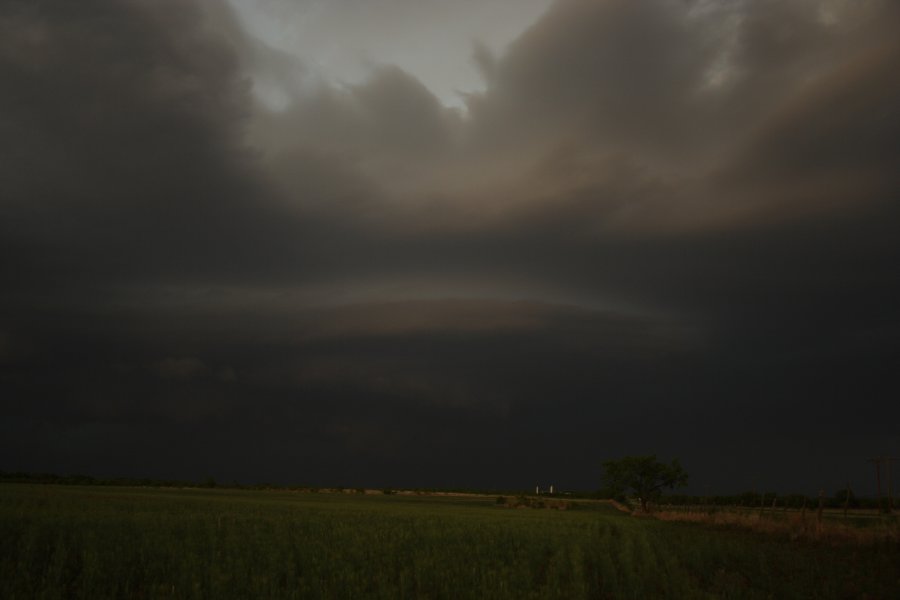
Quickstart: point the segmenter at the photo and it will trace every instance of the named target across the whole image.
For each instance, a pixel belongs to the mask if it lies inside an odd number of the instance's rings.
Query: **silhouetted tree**
[[[658,461],[655,455],[625,457],[618,460],[611,460],[603,462],[604,474],[604,483],[606,488],[621,493],[629,491],[638,497],[643,512],[648,512],[648,506],[650,502],[658,498],[664,488],[673,489],[686,485],[688,476],[677,459],[668,464]]]

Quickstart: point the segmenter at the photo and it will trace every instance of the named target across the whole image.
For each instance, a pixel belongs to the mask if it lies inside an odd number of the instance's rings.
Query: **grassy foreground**
[[[376,496],[260,491],[190,490],[0,484],[0,598],[158,598],[644,598],[896,598],[900,592],[900,550],[897,545],[835,546],[794,542],[744,531],[715,530],[696,525],[631,518],[599,505],[568,511],[501,508],[490,498]]]

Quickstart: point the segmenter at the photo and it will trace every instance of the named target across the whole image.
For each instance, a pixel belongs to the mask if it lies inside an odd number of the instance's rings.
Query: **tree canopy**
[[[658,460],[655,454],[645,456],[629,456],[616,460],[608,460],[603,463],[604,475],[604,483],[607,489],[617,495],[629,492],[638,497],[643,511],[647,513],[649,503],[659,497],[662,490],[667,488],[672,489],[686,485],[688,476],[676,458],[667,464]]]

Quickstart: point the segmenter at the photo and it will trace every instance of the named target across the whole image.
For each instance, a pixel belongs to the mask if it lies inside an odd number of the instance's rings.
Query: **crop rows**
[[[696,525],[637,519],[595,508],[566,511],[502,508],[490,500],[203,490],[161,490],[130,488],[87,488],[0,484],[0,598],[115,598],[128,597],[229,598],[552,598],[761,597],[888,597],[900,587],[897,546],[865,548],[793,544],[757,534],[706,529]]]

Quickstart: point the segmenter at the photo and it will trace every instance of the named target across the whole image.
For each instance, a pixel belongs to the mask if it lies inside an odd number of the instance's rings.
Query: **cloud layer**
[[[900,48],[895,35],[900,13],[893,2],[560,0],[503,50],[475,41],[471,58],[484,75],[485,89],[466,96],[466,110],[446,106],[421,79],[375,55],[368,79],[346,85],[308,76],[313,65],[244,25],[224,2],[89,1],[73,8],[62,2],[5,2],[0,10],[0,278],[0,372],[4,467],[347,484],[529,486],[540,476],[574,487],[593,487],[603,458],[646,451],[682,457],[700,484],[810,489],[868,479],[862,457],[896,448],[896,370],[900,356],[898,193],[900,189]],[[252,91],[261,80],[278,82],[285,99],[275,108]],[[818,466],[795,476],[814,454]]]

